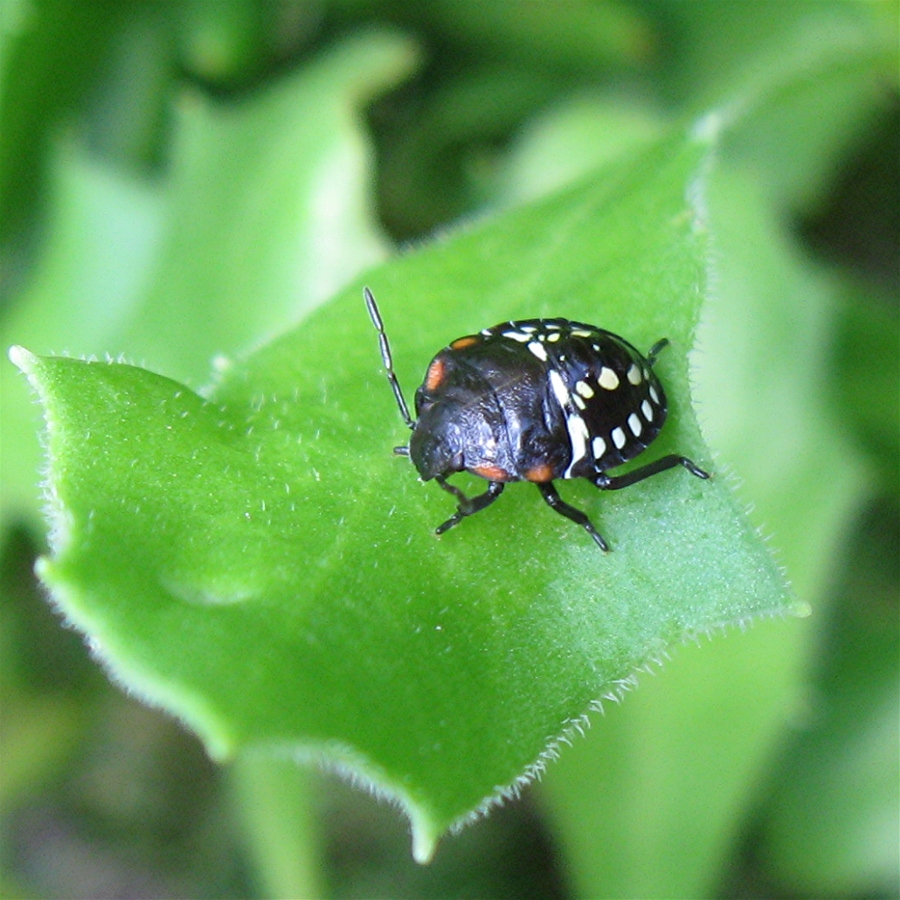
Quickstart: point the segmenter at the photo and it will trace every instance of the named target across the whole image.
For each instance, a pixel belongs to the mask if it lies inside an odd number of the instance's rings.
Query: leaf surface
[[[415,856],[427,860],[440,834],[535,775],[603,693],[620,691],[636,668],[688,634],[790,608],[780,574],[721,478],[704,483],[680,469],[604,496],[585,483],[562,484],[563,496],[589,514],[615,550],[604,557],[580,529],[548,510],[530,485],[512,485],[498,503],[438,540],[432,530],[452,512],[452,500],[389,451],[407,437],[380,369],[377,343],[356,285],[315,311],[304,324],[234,365],[205,399],[165,377],[124,365],[13,354],[41,395],[48,424],[54,541],[41,573],[68,616],[87,633],[117,678],[186,720],[219,758],[250,745],[325,760],[398,800],[411,818]],[[452,339],[508,318],[556,315],[594,322],[645,348],[664,335],[673,343],[657,366],[670,398],[670,419],[647,459],[677,450],[712,468],[691,413],[686,358],[705,289],[706,246],[700,199],[712,128],[670,136],[627,162],[607,167],[574,188],[460,232],[373,272],[369,282],[380,302],[402,384],[413,388],[434,352]],[[484,482],[457,479],[469,491]]]

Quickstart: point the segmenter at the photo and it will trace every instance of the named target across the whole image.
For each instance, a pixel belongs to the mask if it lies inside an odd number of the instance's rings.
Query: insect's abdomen
[[[548,476],[555,478],[590,477],[631,460],[643,451],[657,436],[666,418],[666,397],[649,361],[630,344],[610,332],[562,319],[514,321],[482,332],[487,344],[517,355],[521,365],[534,371],[535,362],[541,371],[540,390],[529,393],[493,385],[510,421],[513,441],[519,445],[519,477],[537,481],[543,465]],[[520,421],[525,427],[515,428]]]
[[[566,477],[570,478],[590,475],[619,465],[636,457],[656,438],[666,418],[666,398],[648,360],[625,341],[607,332],[594,332],[590,337],[583,337],[576,331],[569,342],[570,356],[559,365],[560,381],[566,387],[564,393],[553,375],[557,398],[566,409],[566,420],[573,451]]]

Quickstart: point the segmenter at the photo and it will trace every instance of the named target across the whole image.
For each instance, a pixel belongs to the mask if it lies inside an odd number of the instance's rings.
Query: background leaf
[[[406,73],[416,60],[413,44],[397,35],[385,32],[351,38],[296,75],[237,104],[224,105],[187,91],[181,99],[167,176],[152,179],[106,168],[72,141],[61,141],[55,161],[56,178],[47,251],[25,294],[3,320],[5,341],[24,343],[36,350],[102,355],[121,353],[197,387],[209,378],[212,358],[250,347],[286,323],[300,319],[357,272],[385,256],[387,250],[364,195],[371,161],[357,121],[358,107]],[[35,432],[36,410],[12,384],[13,371],[1,371],[4,422],[23,437],[4,454],[5,506],[34,516],[37,494],[31,474],[38,470],[39,446],[24,436]]]

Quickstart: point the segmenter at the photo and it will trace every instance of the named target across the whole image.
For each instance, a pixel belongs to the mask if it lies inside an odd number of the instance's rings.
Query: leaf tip
[[[412,855],[415,862],[421,865],[428,865],[433,860],[437,845],[438,837],[434,830],[428,823],[413,817],[411,822],[412,840]]]
[[[8,350],[8,358],[20,371],[27,375],[33,372],[38,357],[20,345],[12,345]]]

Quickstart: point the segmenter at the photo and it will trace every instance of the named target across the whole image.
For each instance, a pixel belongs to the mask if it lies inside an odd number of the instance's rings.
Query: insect
[[[509,321],[453,341],[433,358],[415,395],[416,420],[412,418],[394,370],[390,346],[374,296],[366,287],[363,296],[379,338],[382,360],[402,418],[411,431],[409,445],[394,448],[394,454],[409,457],[424,481],[434,480],[457,500],[457,511],[435,530],[440,536],[467,517],[485,509],[498,498],[509,481],[534,482],[546,503],[555,511],[583,527],[603,552],[610,548],[586,514],[562,500],[553,483],[555,479],[586,478],[600,490],[618,490],[680,465],[701,480],[710,475],[685,456],[668,455],[619,476],[606,472],[638,456],[658,435],[667,417],[666,395],[652,367],[669,340],[659,340],[644,357],[623,338],[597,327],[560,318]],[[451,474],[466,470],[489,481],[487,491],[470,498],[447,480]]]

